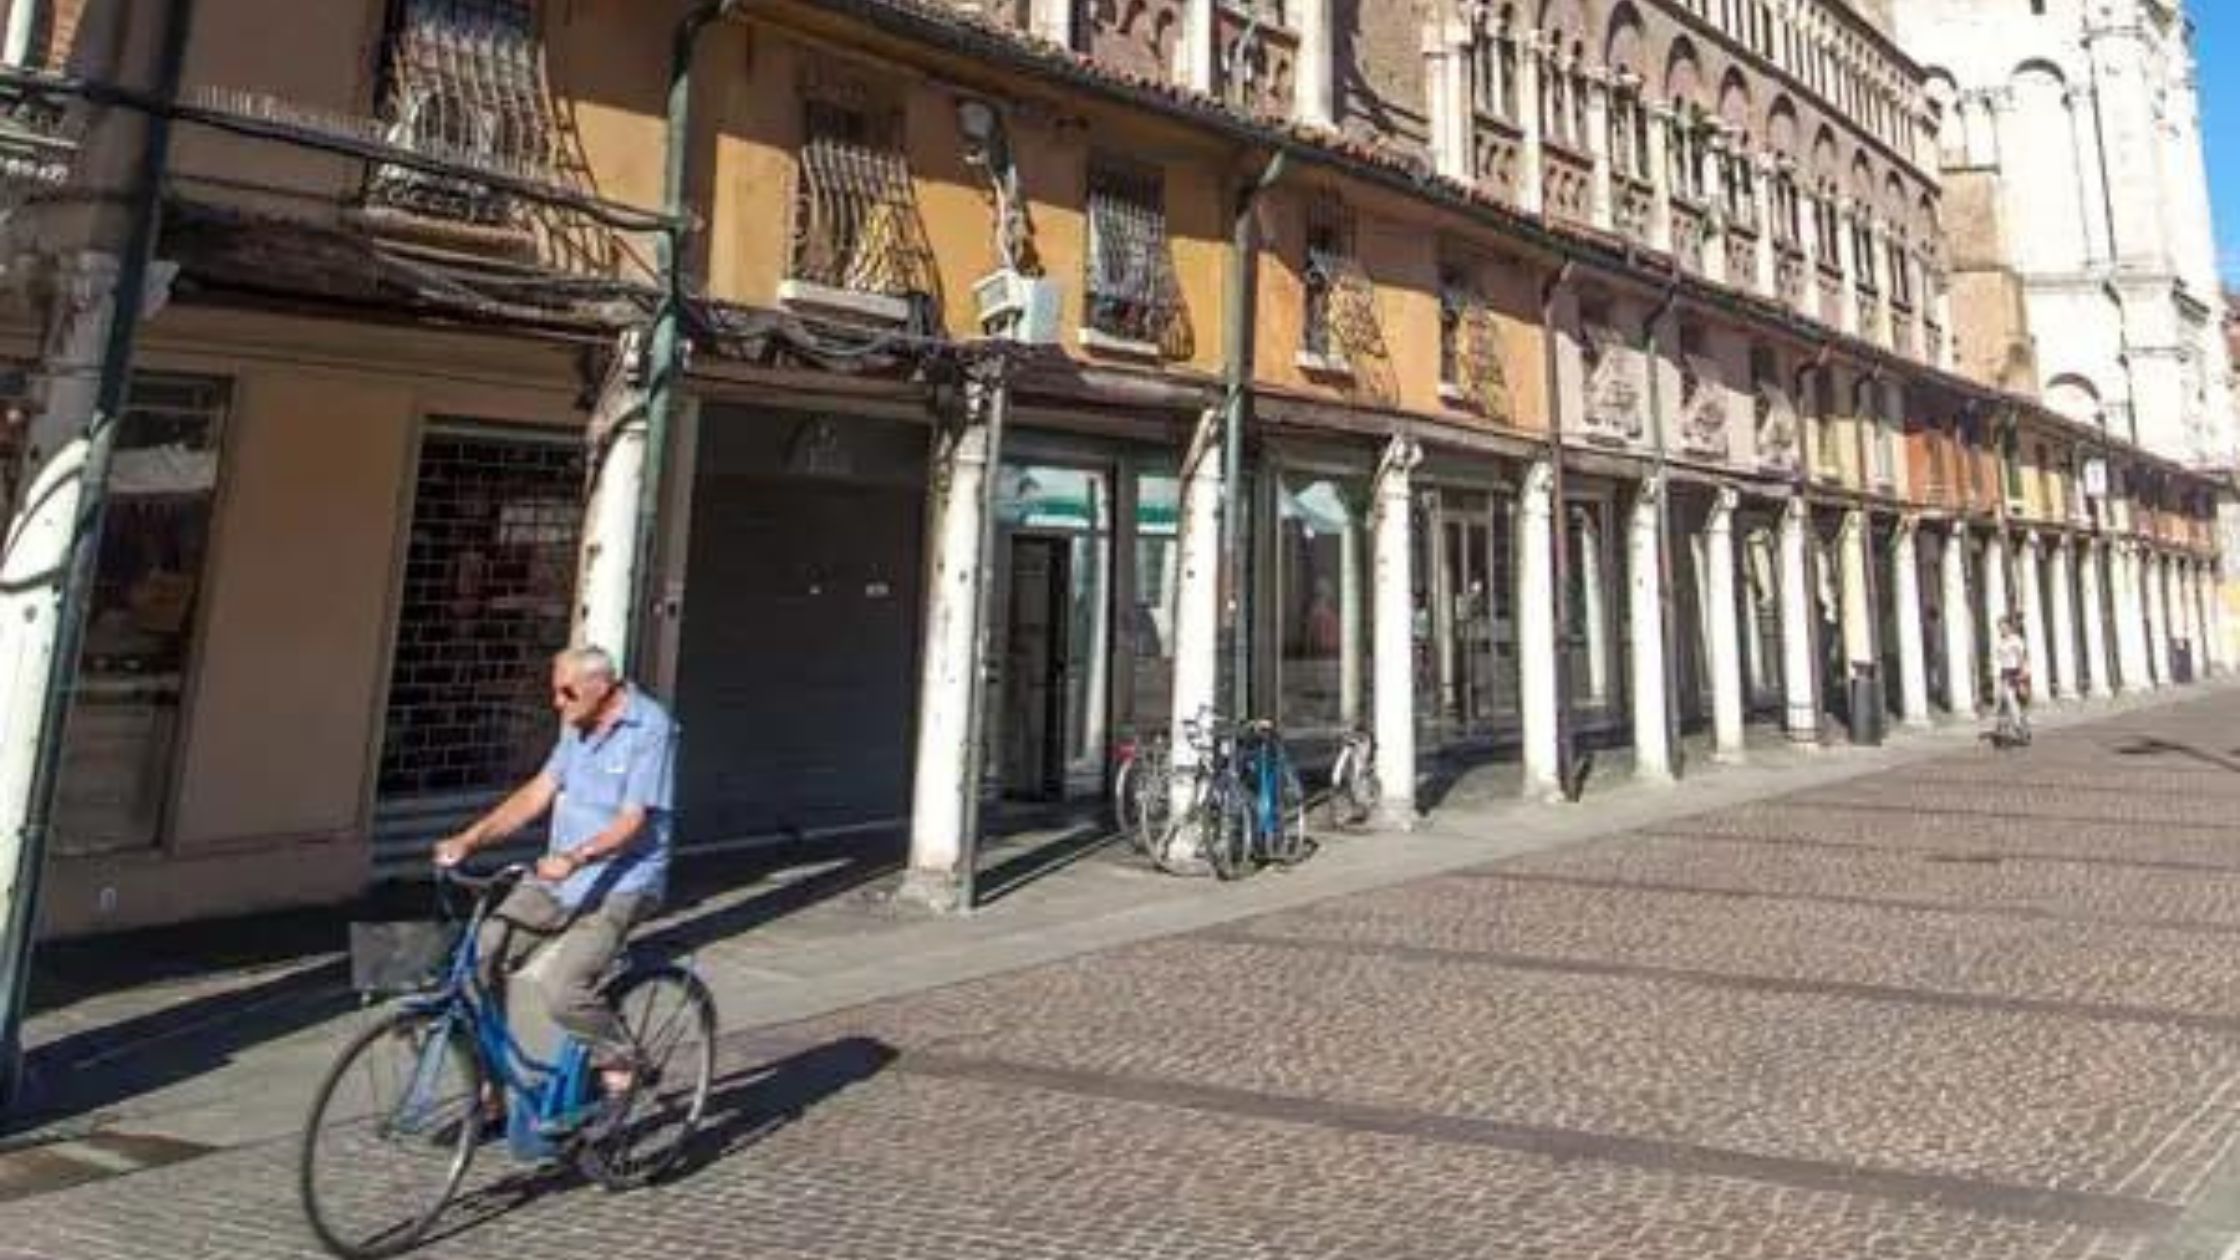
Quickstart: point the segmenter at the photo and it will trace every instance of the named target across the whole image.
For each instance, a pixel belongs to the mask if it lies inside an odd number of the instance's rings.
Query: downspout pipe
[[[673,418],[690,347],[683,328],[688,305],[685,269],[692,221],[687,208],[694,62],[700,39],[711,26],[744,8],[744,0],[706,0],[681,19],[674,34],[666,106],[662,224],[658,235],[656,264],[663,290],[646,350],[650,376],[645,403],[646,443],[644,471],[640,489],[626,645],[605,645],[625,653],[625,660],[640,659],[646,639],[651,572]]]
[[[1540,325],[1543,335],[1547,406],[1547,455],[1551,471],[1552,524],[1551,535],[1551,569],[1555,623],[1556,749],[1559,786],[1567,800],[1576,804],[1583,794],[1585,776],[1575,768],[1569,634],[1569,544],[1570,532],[1562,435],[1562,398],[1558,339],[1554,329],[1554,308],[1575,267],[1573,261],[1566,257],[1550,275],[1540,292]]]
[[[1675,779],[1684,777],[1685,760],[1673,680],[1677,677],[1675,596],[1672,556],[1672,515],[1668,441],[1660,365],[1664,352],[1662,325],[1678,303],[1679,292],[1676,279],[1667,285],[1659,302],[1642,326],[1641,348],[1648,366],[1648,399],[1652,437],[1653,474],[1657,495],[1657,550],[1660,588],[1659,607],[1659,633],[1667,680],[1663,713],[1670,769]]]
[[[1254,410],[1253,380],[1256,368],[1258,277],[1261,245],[1257,213],[1260,198],[1283,179],[1289,168],[1289,151],[1277,150],[1237,198],[1232,225],[1232,243],[1225,283],[1224,407],[1222,447],[1224,493],[1221,516],[1221,548],[1228,600],[1229,666],[1223,708],[1233,721],[1250,717],[1252,645],[1252,628],[1247,622],[1249,608],[1243,515],[1252,509],[1242,490],[1243,448]]]
[[[58,789],[65,717],[76,672],[102,527],[108,479],[118,423],[129,397],[133,353],[159,231],[162,196],[170,155],[171,117],[156,111],[148,116],[129,206],[130,217],[118,273],[80,481],[80,506],[63,581],[56,628],[57,642],[45,684],[29,804],[0,955],[0,1105],[12,1109],[21,1095],[21,1030],[38,916],[37,909]],[[167,0],[157,77],[158,99],[175,103],[181,91],[195,0]]]

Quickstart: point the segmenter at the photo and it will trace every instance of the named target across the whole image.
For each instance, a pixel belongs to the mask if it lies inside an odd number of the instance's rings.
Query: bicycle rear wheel
[[[620,1113],[601,1122],[602,1133],[586,1140],[578,1159],[586,1174],[609,1190],[636,1188],[656,1180],[677,1165],[704,1115],[714,1073],[716,1018],[713,1000],[699,978],[681,967],[665,966],[629,972],[618,985],[611,998],[638,1055],[637,1079]]]
[[[393,1256],[418,1245],[448,1204],[469,1167],[481,1131],[483,1071],[464,1028],[447,1012],[405,1009],[390,1013],[362,1031],[340,1054],[315,1094],[298,1154],[299,1193],[311,1230],[328,1251],[347,1260]]]

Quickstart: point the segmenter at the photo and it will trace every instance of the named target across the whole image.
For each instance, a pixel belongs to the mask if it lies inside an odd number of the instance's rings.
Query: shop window
[[[554,727],[545,674],[547,657],[568,643],[576,588],[584,477],[582,444],[563,435],[507,431],[462,421],[431,427],[421,442],[387,701],[378,790],[386,805],[443,799],[479,803],[533,773],[550,746]]]
[[[1367,653],[1368,579],[1366,522],[1367,484],[1365,480],[1287,476],[1281,481],[1278,505],[1278,621],[1281,655],[1280,717],[1293,730],[1351,728],[1365,721]]]
[[[1164,174],[1159,168],[1099,157],[1091,162],[1088,181],[1087,323],[1098,334],[1158,350],[1169,357],[1186,358],[1192,353],[1190,331],[1175,269],[1164,195]]]
[[[67,855],[150,847],[163,836],[194,649],[200,599],[206,579],[230,388],[224,380],[144,375],[135,380],[116,430],[101,535],[67,718],[56,817],[57,849]]]
[[[400,0],[392,5],[383,50],[382,116],[391,142],[426,155],[521,179],[549,180],[555,166],[557,128],[546,83],[544,51],[535,0]],[[431,217],[489,225],[510,225],[516,214],[515,200],[470,179],[381,166],[374,169],[367,192],[369,202]]]

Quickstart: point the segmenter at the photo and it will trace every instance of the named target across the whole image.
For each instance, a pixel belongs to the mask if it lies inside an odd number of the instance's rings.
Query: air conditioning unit
[[[1027,276],[1011,268],[987,275],[973,286],[977,312],[983,334],[1034,344],[1056,343],[1060,336],[1061,288],[1053,279]]]

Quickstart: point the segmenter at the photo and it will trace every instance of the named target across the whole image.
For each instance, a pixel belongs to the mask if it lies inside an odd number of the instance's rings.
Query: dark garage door
[[[711,408],[702,416],[677,689],[685,742],[681,774],[681,839],[689,845],[902,820],[908,812],[920,605],[926,437],[923,430],[884,422]]]

